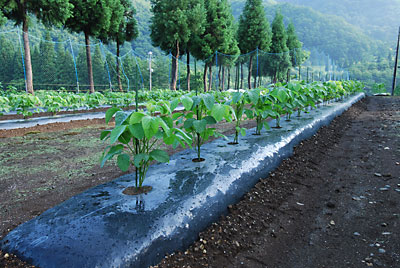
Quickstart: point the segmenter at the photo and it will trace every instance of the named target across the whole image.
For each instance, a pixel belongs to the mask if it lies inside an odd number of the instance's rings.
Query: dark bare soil
[[[199,240],[184,252],[177,252],[166,257],[157,267],[309,267],[400,267],[400,98],[370,97],[355,105],[330,125],[322,129],[312,138],[302,143],[296,148],[294,156],[287,160],[267,178],[261,178],[259,183],[238,203],[229,207],[230,213],[199,235]],[[0,139],[0,239],[20,223],[28,220],[68,198],[94,185],[108,181],[122,174],[112,162],[106,169],[99,169],[96,158],[104,145],[98,143],[98,134],[105,124],[85,126],[78,129],[66,129],[55,132],[44,132]],[[0,251],[0,267],[32,267],[5,253]]]

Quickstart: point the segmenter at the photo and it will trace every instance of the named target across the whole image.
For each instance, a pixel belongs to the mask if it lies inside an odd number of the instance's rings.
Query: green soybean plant
[[[135,181],[136,188],[142,187],[144,181],[150,164],[153,160],[160,162],[169,162],[169,155],[164,150],[160,149],[162,143],[176,147],[179,143],[184,148],[186,143],[190,146],[192,140],[185,132],[178,128],[173,128],[172,112],[176,107],[178,101],[171,102],[163,101],[157,103],[152,101],[148,103],[146,111],[128,112],[123,112],[120,108],[114,107],[106,111],[106,123],[108,123],[115,113],[115,129],[103,131],[100,137],[101,140],[109,139],[110,146],[105,149],[101,158],[101,167],[103,167],[106,161],[116,156],[118,167],[123,171],[127,171],[131,165],[135,166],[137,171]]]
[[[288,88],[295,97],[293,103],[293,109],[297,109],[297,117],[301,117],[301,111],[305,111],[306,113],[306,107],[310,106],[315,107],[315,95],[312,89],[314,87],[304,85],[304,84],[297,82],[291,82],[287,84]]]
[[[289,109],[287,106],[286,102],[288,98],[288,96],[287,89],[283,87],[275,87],[269,94],[269,99],[272,101],[273,105],[273,118],[275,118],[276,122],[276,128],[281,128],[280,122],[281,116],[285,114],[287,109]]]
[[[255,118],[257,123],[255,135],[261,135],[261,131],[264,127],[269,131],[270,127],[266,119],[274,115],[272,108],[272,103],[269,98],[265,95],[261,93],[261,89],[254,89],[245,93],[246,102],[250,103],[250,109],[245,109],[245,113],[248,118],[253,119]]]
[[[234,114],[231,107],[227,105],[219,103],[215,103],[215,97],[211,94],[202,94],[198,96],[194,96],[186,95],[181,97],[181,101],[185,109],[186,113],[178,113],[174,114],[174,119],[177,119],[177,123],[183,124],[183,127],[188,134],[192,137],[197,154],[197,158],[193,159],[193,162],[200,162],[206,160],[201,157],[201,147],[211,136],[218,137],[226,137],[217,131],[215,127],[213,127],[216,123],[224,119],[230,123]]]
[[[233,142],[229,144],[238,144],[239,142],[239,134],[240,134],[245,137],[246,133],[246,128],[241,127],[241,125],[245,109],[245,105],[246,103],[244,94],[241,92],[233,92],[232,95],[232,99],[225,104],[227,104],[231,106],[233,111],[234,111],[234,117],[236,118],[235,125],[235,134]]]
[[[9,99],[6,97],[0,96],[0,116],[4,115],[2,114],[4,113],[8,113],[10,111],[11,107],[9,104]]]

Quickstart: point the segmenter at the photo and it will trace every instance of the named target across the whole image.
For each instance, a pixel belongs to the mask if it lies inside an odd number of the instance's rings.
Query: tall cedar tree
[[[189,4],[188,9],[189,9],[188,16],[190,35],[189,39],[186,45],[187,67],[187,90],[190,91],[190,82],[191,78],[190,67],[190,55],[193,49],[193,43],[196,38],[204,33],[206,24],[206,11],[204,3],[204,0],[190,0],[188,4]]]
[[[294,25],[291,21],[288,26],[286,31],[287,35],[287,46],[290,52],[290,57],[291,65],[294,67],[298,66],[300,68],[301,64],[307,59],[307,55],[302,49],[302,44],[298,39],[295,29]]]
[[[128,0],[119,0],[121,4],[122,9],[113,9],[111,24],[116,24],[119,26],[112,27],[107,31],[101,34],[100,38],[103,42],[107,43],[110,41],[116,41],[116,71],[119,91],[123,91],[121,80],[120,71],[120,64],[119,60],[120,52],[120,46],[126,42],[130,42],[138,37],[139,33],[136,19],[134,18],[136,11],[132,4],[132,1]]]
[[[157,0],[151,0],[153,16],[151,19],[151,27],[150,25],[151,32],[150,36],[154,46],[158,46],[167,53],[172,52],[172,76],[170,88],[175,91],[178,77],[178,60],[181,54],[181,48],[185,46],[189,40],[190,36],[189,17],[190,10],[188,10],[188,5],[190,0],[177,0],[173,1]]]
[[[206,61],[203,77],[204,89],[206,91],[211,88],[212,79],[209,80],[209,84],[207,87],[207,72],[210,71],[210,77],[212,77],[212,66],[215,61],[215,52],[217,51],[223,53],[229,53],[231,49],[234,50],[235,41],[234,38],[234,20],[229,3],[225,0],[205,0],[206,16],[206,24],[204,33],[194,37],[192,48],[192,53],[196,59]]]
[[[272,40],[270,50],[271,54],[269,58],[271,59],[269,62],[270,67],[269,70],[272,77],[274,83],[278,80],[282,80],[285,76],[290,66],[290,57],[288,52],[287,41],[287,36],[285,27],[283,21],[283,17],[279,10],[276,14],[274,19],[272,23]]]
[[[5,24],[6,20],[7,20],[4,16],[2,11],[0,9],[0,26],[4,24]]]
[[[62,45],[59,45],[57,52],[57,62],[58,66],[57,71],[56,83],[64,86],[70,84],[76,80],[74,65],[73,58],[71,53],[69,49],[65,49]]]
[[[15,43],[11,42],[6,36],[0,36],[0,60],[1,66],[0,79],[1,83],[7,83],[11,81],[14,75],[13,73],[14,69],[14,67],[16,64],[14,55],[16,54]],[[21,62],[21,58],[20,57],[19,62]]]
[[[248,53],[257,49],[257,48],[264,51],[268,51],[270,46],[271,36],[270,26],[268,21],[266,17],[264,9],[262,5],[262,0],[247,0],[242,14],[241,14],[239,19],[238,36],[239,47],[242,54]],[[253,64],[254,53],[251,53],[249,61],[248,84],[248,88],[251,89],[251,76],[252,72]]]
[[[94,86],[91,55],[90,42],[90,37],[99,37],[102,32],[110,31],[112,26],[116,28],[120,25],[116,23],[111,23],[111,19],[120,20],[118,17],[112,19],[113,9],[122,9],[121,4],[119,0],[70,0],[74,7],[73,6],[72,12],[73,16],[66,21],[65,26],[74,32],[78,33],[83,32],[85,37],[88,77],[90,88],[90,92],[94,94]],[[118,29],[112,29],[116,31]]]
[[[37,78],[35,74],[35,81],[38,81],[43,86],[40,88],[45,88],[49,89],[54,83],[56,79],[57,66],[56,59],[56,54],[54,44],[51,39],[50,33],[46,31],[45,39],[41,40],[39,49],[40,55],[37,66],[33,65],[34,67],[38,69],[36,72],[39,76]]]
[[[34,1],[18,0],[0,0],[0,8],[6,18],[15,21],[15,25],[22,25],[25,57],[26,77],[26,89],[29,93],[34,94],[33,85],[33,81],[30,46],[28,34],[29,28],[29,14],[34,14],[40,21],[46,25],[52,25],[61,26],[71,15],[71,10],[72,6],[68,0],[38,0]]]

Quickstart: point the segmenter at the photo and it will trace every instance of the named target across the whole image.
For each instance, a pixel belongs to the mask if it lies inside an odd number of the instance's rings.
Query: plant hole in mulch
[[[238,145],[240,143],[236,142],[228,142],[228,145]]]
[[[193,162],[197,163],[202,162],[206,160],[203,158],[196,158],[192,159],[192,163]]]
[[[275,126],[270,128],[277,129],[281,129],[283,127],[279,126]]]
[[[131,187],[126,187],[122,193],[126,195],[131,195],[131,196],[135,195],[146,194],[150,192],[153,189],[152,186],[143,186],[138,188],[133,186]]]

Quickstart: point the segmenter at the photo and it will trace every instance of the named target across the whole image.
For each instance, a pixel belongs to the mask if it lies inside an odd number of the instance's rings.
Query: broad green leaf
[[[165,117],[161,117],[161,118],[169,128],[172,128],[173,126],[173,122],[172,118],[168,116],[163,116]]]
[[[174,131],[176,133],[176,137],[178,137],[186,142],[189,146],[191,148],[192,141],[193,143],[192,137],[191,135],[178,128],[175,128]]]
[[[144,113],[140,112],[136,112],[132,113],[132,114],[130,118],[129,124],[132,125],[140,122],[144,116],[147,116]]]
[[[247,118],[252,119],[254,116],[254,112],[252,110],[246,109],[245,112]]]
[[[257,105],[258,101],[260,97],[260,90],[258,89],[254,89],[250,91],[249,90],[248,95],[249,97],[251,102],[253,103],[251,104]]]
[[[193,122],[193,126],[196,132],[199,133],[203,133],[206,129],[207,124],[206,120],[202,119],[204,120],[196,120]]]
[[[200,104],[201,100],[202,99],[198,96],[193,96],[192,98],[193,102],[193,106],[196,107]]]
[[[177,99],[173,99],[170,103],[170,108],[172,112],[176,109],[179,103],[179,99],[175,98]]]
[[[154,150],[150,152],[150,157],[151,157],[157,161],[162,163],[169,162],[169,156],[165,151],[157,149]]]
[[[151,138],[157,133],[159,126],[159,121],[154,118],[150,116],[144,116],[142,119],[142,124],[143,128],[146,138],[150,139]]]
[[[267,123],[269,122],[265,122],[263,123],[265,128],[265,129],[270,130],[271,129],[269,124]]]
[[[118,167],[124,172],[128,171],[130,164],[130,159],[129,155],[125,154],[120,154],[119,156],[118,154],[117,163]]]
[[[168,134],[166,135],[170,135],[170,129],[168,125],[160,118],[158,118],[159,124],[164,131],[166,133]]]
[[[104,140],[107,136],[108,137],[111,132],[111,130],[105,130],[103,131],[102,131],[100,136],[100,140]]]
[[[129,130],[134,137],[140,140],[144,138],[144,131],[142,125],[143,124],[138,123],[137,124],[131,125],[129,125]]]
[[[226,111],[225,106],[221,104],[215,104],[212,109],[211,111],[211,115],[217,120],[215,121],[220,121],[224,118]]]
[[[226,121],[230,122],[233,120],[231,119],[236,120],[237,120],[237,116],[235,112],[235,111],[232,106],[225,106],[225,110],[226,109],[224,117],[225,117]],[[241,109],[241,113],[243,113],[243,109]]]
[[[163,139],[164,143],[167,145],[172,145],[176,139],[177,138],[173,135],[167,136],[169,135],[164,134]]]
[[[149,156],[150,155],[146,154],[141,153],[143,154],[138,154],[134,156],[134,164],[138,169],[141,165],[142,160],[143,161],[145,162],[149,160]]]
[[[129,112],[118,111],[115,115],[115,125],[118,126],[122,125],[127,118],[132,114]]]
[[[184,114],[182,113],[175,113],[172,115],[172,119],[175,120],[182,116]]]
[[[191,118],[186,120],[185,120],[184,124],[184,128],[187,130],[191,128],[193,126],[193,122],[196,121],[195,119]]]
[[[232,94],[232,102],[233,104],[237,104],[241,99],[243,95],[242,94],[241,92],[235,92],[233,93]]]
[[[113,107],[109,109],[106,112],[105,117],[105,121],[107,125],[111,119],[116,112],[121,111],[121,109],[116,107]]]
[[[201,98],[203,101],[208,110],[211,110],[213,107],[215,103],[215,99],[213,95],[209,94],[203,94],[202,93]]]
[[[124,131],[120,136],[118,139],[118,141],[122,143],[123,144],[128,144],[130,141],[133,135],[132,135],[130,131]]]
[[[111,132],[110,139],[110,143],[112,144],[116,142],[120,136],[126,129],[127,126],[126,125],[122,125],[120,126],[116,126]]]
[[[279,88],[276,96],[281,103],[287,102],[286,101],[288,97],[288,95],[285,88]]]
[[[246,129],[245,128],[241,128],[240,132],[242,136],[246,136]]]
[[[161,130],[158,130],[154,135],[153,137],[157,139],[162,139],[164,134]]]
[[[191,109],[193,105],[193,101],[190,97],[186,96],[182,96],[181,100],[184,107],[186,111],[192,110]]]
[[[206,121],[208,125],[212,125],[217,123],[217,122],[213,116],[207,116],[202,119]]]
[[[108,150],[107,154],[103,154],[103,157],[101,159],[101,167],[103,167],[106,161],[112,158],[114,155],[119,154],[123,151],[124,146],[120,144],[115,146],[110,147],[109,152]]]

